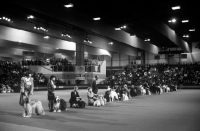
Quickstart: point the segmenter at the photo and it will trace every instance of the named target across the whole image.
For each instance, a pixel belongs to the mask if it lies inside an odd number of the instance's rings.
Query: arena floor
[[[46,112],[46,116],[37,116],[35,115],[31,118],[22,118],[22,108],[18,105],[19,97],[19,93],[5,94],[0,94],[0,131],[68,131],[180,131],[200,131],[200,90],[196,89],[184,89],[173,92],[165,93],[160,95],[144,96],[140,96],[133,98],[128,101],[120,101],[110,102],[106,105],[102,107],[97,107],[87,106],[83,109],[68,108],[68,110],[60,113],[52,113],[48,112],[48,106],[46,98],[48,92],[44,91],[35,91],[32,98],[35,99],[41,100]],[[56,94],[67,101],[69,100],[71,90],[57,90]],[[83,90],[79,90],[81,96],[86,102],[86,89],[81,89]],[[99,91],[101,95],[104,91],[103,89]]]

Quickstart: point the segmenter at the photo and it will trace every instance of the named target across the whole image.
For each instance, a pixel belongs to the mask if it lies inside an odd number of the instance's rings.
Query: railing
[[[51,69],[47,69],[54,72],[75,72],[75,66],[77,66],[73,64],[59,65],[51,65],[50,63],[46,63],[43,61],[23,61],[22,64],[22,66],[40,66],[44,68],[46,68],[43,66],[51,66]],[[100,68],[103,62],[102,63],[97,66],[98,65],[84,65],[85,67],[85,72],[100,72],[100,69],[102,68]]]
[[[52,66],[52,71],[55,72],[75,72],[75,65],[71,65],[59,66],[55,65],[57,66]],[[100,72],[100,64],[99,66],[89,65],[85,65],[85,72]]]
[[[99,66],[89,65],[85,65],[85,72],[100,72],[100,68],[101,70],[100,65]]]
[[[59,65],[61,66],[55,65],[53,66],[52,67],[52,71],[55,72],[74,72],[75,70],[75,65],[67,65],[63,66]]]

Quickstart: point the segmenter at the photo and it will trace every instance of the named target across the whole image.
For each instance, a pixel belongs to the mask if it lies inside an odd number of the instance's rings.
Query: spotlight
[[[113,45],[113,42],[111,42],[107,44]]]
[[[183,35],[183,37],[188,38],[189,38],[189,35],[185,35],[187,34]]]
[[[144,41],[150,41],[149,37],[148,40],[146,37]]]
[[[190,21],[188,20],[182,20],[182,23],[186,23]]]
[[[49,39],[49,36],[44,36],[45,39]]]
[[[29,19],[34,19],[34,16],[32,15],[30,15],[26,18]]]
[[[172,7],[172,10],[177,10],[181,8],[180,6],[176,6]]]
[[[195,29],[189,29],[189,31],[195,31]]]
[[[102,18],[99,17],[95,17],[97,18],[93,18],[93,20],[100,20]]]
[[[115,30],[122,30],[119,28],[115,28]]]
[[[67,7],[65,8],[70,8],[75,6],[71,3],[63,6]]]
[[[176,21],[176,19],[172,19],[172,22],[175,23]]]

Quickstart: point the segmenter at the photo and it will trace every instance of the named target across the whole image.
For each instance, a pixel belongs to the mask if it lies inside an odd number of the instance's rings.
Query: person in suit
[[[115,82],[114,78],[116,77],[112,76],[112,78],[110,82],[110,88],[113,89],[115,88]]]
[[[78,105],[78,101],[82,99],[81,98],[78,92],[78,88],[79,87],[75,86],[73,91],[71,93],[71,97],[69,101],[70,105],[70,107],[77,107]]]
[[[94,94],[97,94],[98,92],[97,84],[96,83],[98,79],[98,76],[95,76],[94,80],[92,82],[92,90]]]
[[[31,77],[32,75],[31,71],[27,71],[27,73],[26,71],[24,77],[21,78],[20,89],[20,98],[19,103],[23,108],[24,110],[22,116],[25,117],[31,117],[31,111],[30,113],[27,109],[27,107],[30,101],[30,96],[33,95],[34,85],[33,78]]]
[[[53,112],[55,110],[53,108],[54,104],[55,92],[54,92],[56,87],[55,83],[56,77],[52,75],[49,80],[47,85],[48,95],[47,94],[48,98],[48,102],[49,100],[48,104],[49,108],[49,112]]]

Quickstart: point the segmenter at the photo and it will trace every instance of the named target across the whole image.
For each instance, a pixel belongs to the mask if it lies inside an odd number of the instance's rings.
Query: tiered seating
[[[18,88],[19,88],[21,80],[21,77],[25,74],[23,73],[29,70],[26,66],[21,66],[21,65],[14,62],[7,61],[1,60],[0,61],[0,92],[4,93],[8,93],[12,92]],[[40,73],[33,73],[34,83],[35,86],[39,86],[41,85],[46,86],[48,81],[48,79],[44,74]],[[57,79],[56,82],[58,85],[61,84],[66,84],[61,81],[62,80]]]
[[[162,84],[166,84],[168,85],[172,83],[178,85],[182,84],[193,85],[199,85],[200,83],[200,72],[199,63],[189,63],[185,64],[165,64],[145,65],[129,65],[125,67],[123,71],[114,73],[113,74],[115,77],[115,83],[120,85],[121,84],[130,84],[137,85],[147,83],[150,85],[153,83],[157,84],[155,85]],[[101,82],[101,84],[110,84],[111,76],[106,79],[106,80]]]

